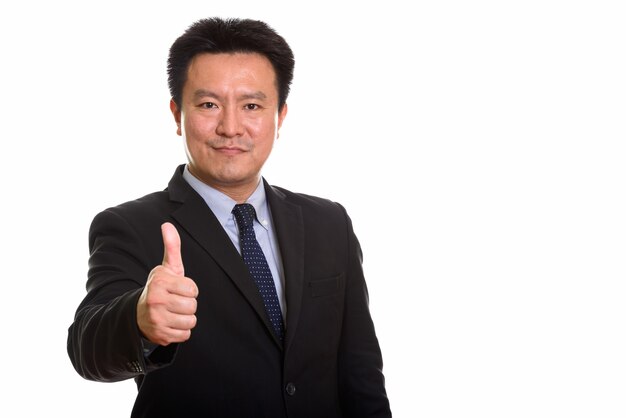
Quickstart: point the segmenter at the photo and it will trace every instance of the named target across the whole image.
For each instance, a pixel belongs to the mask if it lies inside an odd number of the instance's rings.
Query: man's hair
[[[187,73],[190,62],[197,55],[203,53],[257,53],[266,57],[270,62],[276,74],[276,82],[278,94],[278,106],[279,110],[283,108],[290,90],[295,62],[293,54],[291,49],[283,37],[267,24],[261,21],[248,19],[225,19],[214,17],[196,21],[173,43],[170,49],[167,66],[170,93],[178,109],[182,109],[182,91],[187,78]]]

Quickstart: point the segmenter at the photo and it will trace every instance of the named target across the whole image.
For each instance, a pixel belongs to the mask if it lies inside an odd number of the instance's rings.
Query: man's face
[[[205,54],[196,55],[189,64],[187,80],[183,89],[181,110],[172,101],[170,106],[178,126],[178,134],[184,137],[190,172],[208,185],[224,192],[252,190],[258,184],[261,168],[269,156],[287,110],[285,105],[279,114],[275,72],[269,60],[260,54],[233,53]]]

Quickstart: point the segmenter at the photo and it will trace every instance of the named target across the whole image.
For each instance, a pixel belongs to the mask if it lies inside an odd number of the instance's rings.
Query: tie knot
[[[232,211],[235,217],[235,219],[240,229],[252,226],[254,220],[256,216],[254,207],[251,204],[246,203],[235,205]]]

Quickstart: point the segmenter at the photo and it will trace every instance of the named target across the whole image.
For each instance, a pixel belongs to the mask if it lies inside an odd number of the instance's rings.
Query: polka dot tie
[[[253,226],[253,222],[256,217],[255,208],[250,204],[236,204],[232,212],[235,217],[239,229],[241,252],[244,262],[247,266],[258,288],[264,302],[266,312],[277,336],[282,342],[284,331],[282,315],[276,290],[273,278],[266,259],[256,238]]]

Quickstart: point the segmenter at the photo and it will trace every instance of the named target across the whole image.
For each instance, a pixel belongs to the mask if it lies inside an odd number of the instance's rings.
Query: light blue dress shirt
[[[260,181],[256,189],[246,201],[254,207],[257,217],[254,223],[255,235],[266,258],[275,284],[284,321],[286,326],[286,306],[284,288],[284,275],[280,253],[269,207],[267,203],[263,181]],[[226,195],[202,182],[189,172],[186,165],[182,176],[196,192],[202,197],[226,232],[237,250],[241,253],[238,228],[232,210],[237,202]]]

